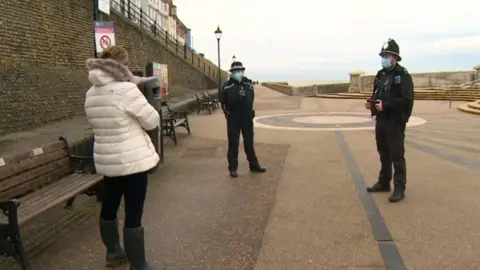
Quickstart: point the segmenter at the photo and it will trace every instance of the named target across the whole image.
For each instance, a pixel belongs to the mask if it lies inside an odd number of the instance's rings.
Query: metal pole
[[[221,69],[220,65],[221,67],[220,54],[220,39],[217,39],[217,43],[218,59],[218,90],[220,95],[221,89]]]
[[[451,88],[450,93],[450,98],[449,107],[450,109],[452,104],[452,100],[453,96],[452,98],[453,92]]]
[[[98,0],[93,0],[93,18],[94,22],[98,20],[99,20],[100,16],[98,8]],[[95,29],[95,25],[94,23],[93,35],[94,47],[94,55],[96,59],[98,57],[96,47]]]

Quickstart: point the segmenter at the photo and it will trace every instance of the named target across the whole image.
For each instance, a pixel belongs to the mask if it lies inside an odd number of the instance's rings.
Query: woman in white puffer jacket
[[[88,77],[92,85],[86,95],[85,106],[86,116],[93,129],[95,139],[94,148],[94,160],[97,172],[105,176],[104,183],[104,197],[102,203],[100,218],[100,231],[103,242],[107,249],[106,261],[108,266],[114,266],[130,260],[131,270],[155,270],[145,260],[144,230],[142,226],[142,219],[144,203],[146,196],[148,177],[148,171],[156,166],[159,161],[159,157],[148,135],[145,130],[151,130],[157,127],[160,121],[158,112],[150,105],[135,84],[135,80],[128,68],[128,52],[120,46],[112,46],[104,50],[99,59],[90,59],[85,62],[90,73]],[[118,229],[117,212],[120,205],[122,196],[124,196],[125,205],[124,241],[125,251],[121,248]]]

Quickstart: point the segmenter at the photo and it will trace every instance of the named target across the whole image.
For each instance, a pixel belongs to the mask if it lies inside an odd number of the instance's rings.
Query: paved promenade
[[[269,171],[264,175],[251,175],[242,153],[239,171],[240,177],[234,180],[227,177],[225,119],[219,111],[212,115],[191,115],[192,135],[181,134],[176,148],[167,138],[166,163],[151,177],[144,221],[147,230],[148,256],[152,261],[161,262],[170,269],[267,270],[378,269],[455,270],[480,269],[480,171],[480,117],[456,111],[456,102],[450,109],[446,101],[416,101],[411,126],[407,128],[407,155],[408,177],[406,200],[396,204],[388,203],[388,194],[369,195],[364,191],[365,185],[376,182],[379,163],[373,135],[373,123],[363,108],[363,101],[290,97],[257,85],[256,92],[256,148],[260,161]],[[54,209],[26,226],[23,231],[28,252],[35,270],[85,269],[90,270],[103,269],[104,251],[97,228],[98,205],[93,198],[81,197],[73,210]],[[0,270],[18,269],[11,262],[0,259]],[[64,122],[73,127],[76,120]]]

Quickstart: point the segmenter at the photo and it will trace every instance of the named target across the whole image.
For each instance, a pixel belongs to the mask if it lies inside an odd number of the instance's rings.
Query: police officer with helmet
[[[405,68],[398,64],[402,59],[399,52],[399,46],[393,39],[389,39],[383,46],[380,53],[382,66],[375,77],[372,97],[365,102],[365,108],[371,110],[372,115],[376,118],[375,134],[377,150],[380,156],[381,165],[378,180],[373,186],[367,188],[367,192],[389,192],[391,189],[390,184],[392,177],[392,163],[394,171],[393,175],[394,189],[393,193],[389,196],[389,202],[397,202],[403,200],[405,196],[406,180],[405,141],[405,131],[406,125],[412,112],[414,100],[414,93],[412,77]]]
[[[231,77],[224,85],[220,95],[220,99],[227,122],[228,146],[228,152],[227,156],[229,165],[228,167],[231,177],[238,177],[237,169],[238,167],[238,153],[240,133],[241,133],[244,141],[244,148],[249,164],[250,172],[264,173],[267,170],[259,164],[254,148],[253,119],[255,116],[255,111],[253,110],[254,94],[254,88],[251,80],[244,76],[245,68],[241,62],[235,61],[231,65]]]

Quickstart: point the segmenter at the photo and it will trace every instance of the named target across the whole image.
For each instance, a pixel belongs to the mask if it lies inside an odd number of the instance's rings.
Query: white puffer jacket
[[[97,173],[111,177],[128,175],[146,171],[154,167],[159,161],[159,157],[148,135],[144,130],[151,130],[159,125],[159,114],[147,101],[134,82],[134,78],[128,68],[113,60],[107,59],[90,59],[86,62],[89,73],[89,80],[93,85],[86,94],[85,106],[86,116],[93,129],[95,139],[94,148],[94,160]]]

